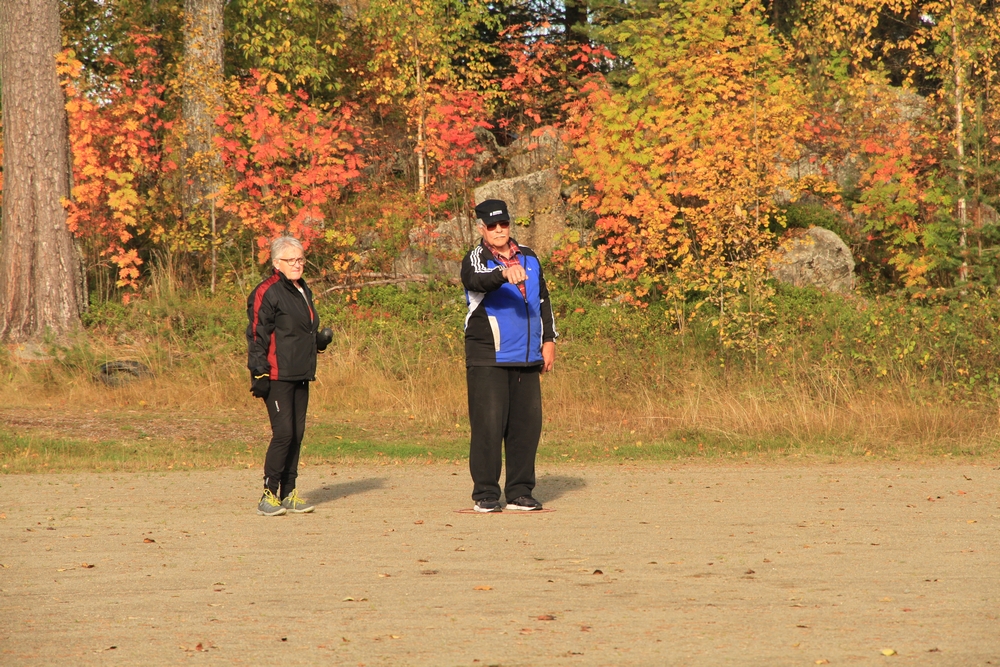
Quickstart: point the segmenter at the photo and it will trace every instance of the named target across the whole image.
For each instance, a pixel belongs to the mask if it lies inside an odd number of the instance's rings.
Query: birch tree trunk
[[[953,1],[952,6],[952,44],[953,52],[952,57],[955,89],[954,98],[955,105],[954,128],[956,154],[958,163],[957,176],[959,191],[959,196],[957,204],[957,211],[959,226],[959,245],[962,258],[962,262],[959,268],[959,280],[963,282],[968,280],[967,243],[967,214],[966,191],[964,136],[964,118],[963,114],[964,98],[964,66],[959,42],[960,36],[959,29],[957,24],[960,16]]]
[[[61,335],[79,325],[83,297],[79,293],[81,275],[78,257],[71,234],[66,225],[66,212],[61,201],[70,195],[70,169],[65,98],[56,73],[56,57],[61,47],[58,0],[0,0],[0,81],[3,101],[4,193],[0,249],[0,340],[25,341],[41,338],[48,330]]]

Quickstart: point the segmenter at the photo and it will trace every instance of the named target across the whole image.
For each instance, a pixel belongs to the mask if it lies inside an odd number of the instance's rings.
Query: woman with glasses
[[[248,327],[246,333],[248,348],[248,367],[251,373],[251,393],[264,401],[268,412],[272,434],[264,464],[264,490],[258,505],[257,514],[267,516],[312,512],[315,507],[298,496],[296,489],[297,468],[304,430],[310,382],[315,379],[317,352],[324,351],[333,337],[330,329],[319,330],[319,318],[312,301],[312,293],[302,278],[305,262],[303,246],[295,237],[283,236],[273,240],[271,245],[272,273],[250,293],[247,303]]]
[[[510,235],[510,219],[506,203],[501,200],[486,200],[475,207],[478,228],[483,240],[467,254],[462,263],[461,276],[468,304],[465,326],[465,339],[469,412],[471,431],[469,464],[474,486],[472,496],[475,512],[501,512],[505,507],[500,501],[501,447],[506,455],[506,477],[504,487],[507,510],[540,511],[543,506],[531,495],[535,485],[535,459],[542,426],[540,374],[552,370],[554,364],[556,331],[548,292],[538,258],[528,247],[518,244]]]

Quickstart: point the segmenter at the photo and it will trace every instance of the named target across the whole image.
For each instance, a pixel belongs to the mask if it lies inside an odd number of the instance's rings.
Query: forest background
[[[558,371],[546,380],[546,454],[558,458],[790,455],[982,455],[996,452],[1000,384],[996,336],[1000,109],[993,106],[1000,50],[1000,11],[994,2],[672,0],[668,2],[399,0],[68,1],[58,4],[61,49],[55,64],[65,104],[69,192],[60,202],[80,267],[67,288],[82,295],[69,323],[15,317],[10,283],[35,283],[34,274],[3,255],[4,337],[13,344],[1,356],[10,431],[0,437],[4,471],[82,466],[149,467],[257,461],[246,443],[260,439],[244,367],[243,299],[268,266],[268,240],[284,232],[303,238],[323,319],[335,325],[337,340],[322,360],[314,401],[313,456],[460,457],[465,436],[461,291],[443,275],[398,276],[393,263],[408,248],[454,260],[434,241],[442,220],[468,220],[473,189],[488,176],[487,154],[556,131],[567,148],[560,169],[573,221],[546,264],[561,334]],[[857,261],[856,290],[846,297],[776,284],[768,268],[782,240],[813,224],[834,230],[848,243]],[[129,382],[97,373],[103,361],[140,359],[152,374]],[[13,187],[4,204],[3,243],[15,236]],[[177,414],[188,414],[200,435],[178,440]],[[20,175],[10,168],[0,172],[0,194]],[[0,0],[10,18],[20,0]],[[18,354],[41,339],[43,353]]]

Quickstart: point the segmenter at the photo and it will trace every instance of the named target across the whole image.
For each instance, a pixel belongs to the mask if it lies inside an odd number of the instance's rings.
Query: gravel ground
[[[18,475],[0,478],[0,665],[145,665],[208,664],[505,666],[584,665],[1000,665],[1000,472],[984,464],[869,463],[734,465],[544,466],[535,494],[551,512],[484,515],[457,512],[471,506],[468,471],[455,465],[309,466],[300,475],[300,493],[317,504],[314,514],[264,518],[254,515],[260,471]]]

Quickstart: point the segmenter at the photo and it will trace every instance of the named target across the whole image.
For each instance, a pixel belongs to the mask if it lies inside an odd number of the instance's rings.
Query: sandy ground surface
[[[551,513],[478,515],[455,512],[469,505],[470,484],[465,467],[441,465],[309,467],[301,472],[300,491],[318,504],[315,514],[268,518],[255,516],[258,471],[3,476],[0,484],[0,665],[148,665],[205,664],[510,666],[547,665],[1000,665],[1000,472],[988,465],[866,462],[852,464],[545,466],[536,492]]]

